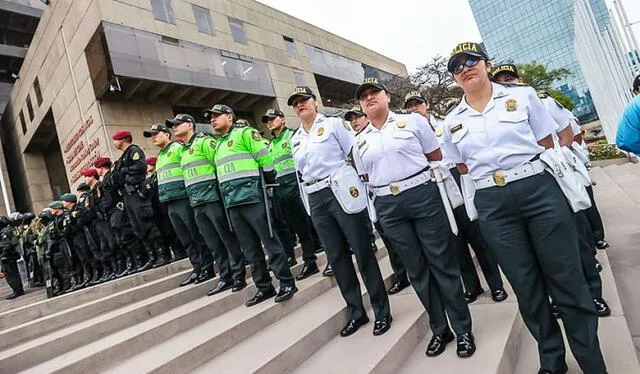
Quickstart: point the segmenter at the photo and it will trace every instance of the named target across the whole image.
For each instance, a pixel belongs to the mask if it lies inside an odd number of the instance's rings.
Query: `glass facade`
[[[469,2],[485,45],[494,63],[501,63],[510,60],[516,63],[524,63],[535,61],[545,64],[549,69],[566,68],[572,72],[571,76],[555,83],[555,88],[571,98],[576,105],[573,111],[583,124],[599,118],[597,113],[575,50],[574,0],[531,0],[527,1],[515,0],[504,0],[499,2],[494,0],[469,0]],[[610,20],[604,0],[589,0],[594,19],[600,32],[610,28]]]

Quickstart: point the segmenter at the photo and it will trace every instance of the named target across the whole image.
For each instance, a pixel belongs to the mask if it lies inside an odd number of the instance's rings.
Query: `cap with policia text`
[[[289,98],[288,99],[287,104],[288,106],[292,106],[296,98],[301,97],[308,99],[309,98],[316,98],[316,96],[311,89],[307,86],[297,86],[291,93]]]
[[[266,123],[278,117],[285,117],[284,113],[277,109],[272,109],[274,108],[270,109],[262,116],[261,121],[262,123]]]
[[[226,114],[231,114],[233,117],[234,113],[233,110],[229,106],[222,104],[216,104],[210,109],[206,109],[204,112],[205,117],[208,117],[213,115]]]
[[[362,111],[360,106],[355,106],[346,112],[344,116],[345,120],[350,121],[352,121],[354,117],[358,117],[365,116],[367,115]]]
[[[409,103],[409,102],[413,101],[417,101],[421,103],[425,103],[426,102],[426,98],[418,91],[411,91],[405,95],[405,101],[404,103],[405,109]]]
[[[157,123],[157,124],[152,125],[150,129],[143,132],[143,135],[145,138],[149,138],[159,133],[160,132],[164,132],[170,134],[171,134],[170,129],[166,125],[161,123]]]
[[[501,64],[494,68],[492,72],[494,79],[497,75],[502,73],[514,76],[518,79],[519,75],[517,68],[514,64]]]
[[[449,60],[447,66],[448,72],[453,72],[457,61],[457,59],[460,55],[464,55],[476,57],[483,60],[489,60],[488,54],[485,49],[481,44],[469,42],[465,42],[460,44],[453,49]]]
[[[365,77],[362,84],[359,86],[356,92],[356,99],[359,100],[364,90],[371,87],[388,92],[387,88],[384,84],[380,82],[378,77]]]
[[[190,122],[194,124],[196,123],[194,118],[191,115],[187,114],[181,113],[176,115],[173,119],[168,119],[165,121],[165,125],[170,128],[175,125],[178,125],[185,122]]]

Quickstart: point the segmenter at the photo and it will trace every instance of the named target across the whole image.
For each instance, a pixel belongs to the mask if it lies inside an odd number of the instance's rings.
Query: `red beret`
[[[146,160],[147,164],[150,165],[151,165],[155,166],[157,161],[157,157],[147,157]]]
[[[109,158],[105,157],[101,157],[94,161],[94,167],[99,168],[106,167],[110,167],[111,165],[111,161]]]
[[[89,168],[81,171],[81,175],[87,177],[92,176],[97,178],[99,176],[97,170],[93,168]]]
[[[127,137],[131,137],[132,136],[130,131],[126,130],[119,130],[113,134],[112,137],[113,140],[121,140]]]

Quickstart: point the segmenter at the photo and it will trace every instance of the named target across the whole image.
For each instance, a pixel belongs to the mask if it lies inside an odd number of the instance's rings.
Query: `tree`
[[[517,65],[519,74],[523,78],[524,82],[528,84],[538,91],[545,91],[562,105],[569,110],[575,109],[575,105],[571,99],[560,91],[556,90],[552,87],[553,83],[571,76],[572,74],[570,70],[563,68],[549,70],[545,65],[534,61],[529,63]]]
[[[385,86],[390,94],[391,98],[391,101],[389,105],[390,109],[397,109],[404,108],[404,97],[408,92],[416,90],[417,88],[413,83],[409,77],[392,76],[394,77],[384,82]]]
[[[419,67],[414,74],[410,77],[411,81],[421,92],[428,102],[431,108],[442,113],[445,109],[442,104],[448,99],[453,97],[460,98],[463,93],[461,88],[457,86],[452,75],[447,69],[448,58],[438,55],[424,65]]]
[[[571,99],[565,95],[560,91],[554,90],[549,90],[548,92],[551,97],[552,97],[562,105],[562,106],[571,111],[575,108],[575,105]]]

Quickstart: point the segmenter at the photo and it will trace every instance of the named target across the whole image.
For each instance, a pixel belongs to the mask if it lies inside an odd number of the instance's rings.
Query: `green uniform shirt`
[[[260,179],[259,168],[266,172],[273,172],[273,159],[261,136],[255,129],[248,127],[234,127],[228,133],[217,140],[217,149],[214,157],[215,161],[220,189],[224,199],[224,203],[226,207],[252,203],[262,202],[262,192],[260,188]]]
[[[217,145],[216,139],[211,136],[202,134],[194,134],[185,147],[185,150],[182,155],[181,163],[185,184],[190,201],[191,206],[195,206],[206,203],[220,200],[217,183],[215,163],[214,159]]]
[[[179,143],[175,142],[170,142],[167,146],[160,151],[157,157],[156,166],[156,170],[158,182],[158,189],[159,201],[164,202],[187,197],[187,192],[185,188],[184,178],[181,164],[181,160],[185,147]]]
[[[299,191],[293,157],[291,139],[296,131],[285,127],[281,133],[276,138],[275,136],[270,144],[271,153],[274,160],[274,169],[276,173],[276,183],[280,185],[275,189],[276,196],[281,197],[294,197],[299,195]]]

